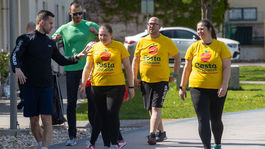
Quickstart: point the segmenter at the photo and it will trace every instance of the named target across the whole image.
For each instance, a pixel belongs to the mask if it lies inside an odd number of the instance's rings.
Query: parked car
[[[166,27],[160,29],[160,33],[167,37],[172,39],[172,40],[176,45],[180,52],[181,58],[184,59],[185,55],[187,50],[190,45],[198,40],[199,40],[199,36],[198,36],[196,31],[192,29],[184,27]],[[139,40],[147,35],[148,35],[148,33],[146,29],[145,32],[140,33],[133,36],[129,36],[125,37],[125,42],[124,44],[131,56],[131,58],[133,57],[135,48]],[[232,59],[239,59],[240,51],[240,43],[237,41],[225,38],[219,38],[219,37],[216,39],[225,43],[229,49],[232,55]]]

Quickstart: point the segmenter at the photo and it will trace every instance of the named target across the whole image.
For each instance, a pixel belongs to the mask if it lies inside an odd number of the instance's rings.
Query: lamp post
[[[17,129],[17,111],[16,104],[17,106],[16,88],[16,82],[15,75],[11,69],[10,73],[11,73],[9,81],[10,81],[10,129]],[[16,28],[15,27],[15,13],[14,13],[16,9],[15,10],[14,0],[9,0],[9,44],[9,48],[8,48],[11,54],[11,49],[14,49],[15,45]]]

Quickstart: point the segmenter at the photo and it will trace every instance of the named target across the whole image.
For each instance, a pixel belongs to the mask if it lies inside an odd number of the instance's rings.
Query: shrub
[[[0,52],[0,78],[1,84],[4,84],[4,82],[7,76],[8,76],[9,70],[9,64],[8,66],[9,57],[10,53],[8,52]]]

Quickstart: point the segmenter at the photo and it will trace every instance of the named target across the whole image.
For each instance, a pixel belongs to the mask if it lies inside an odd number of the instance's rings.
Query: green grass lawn
[[[229,90],[226,100],[224,111],[224,113],[231,112],[248,110],[255,109],[265,108],[265,85],[249,84],[241,84],[241,90]],[[170,84],[170,89],[167,94],[164,104],[164,106],[162,110],[163,118],[177,119],[182,118],[188,118],[196,116],[194,111],[189,92],[188,91],[188,96],[184,102],[179,98],[178,93],[176,90],[175,84]],[[149,118],[148,112],[143,108],[143,104],[140,91],[138,90],[134,99],[130,100],[126,103],[123,103],[120,114],[120,119],[145,119]],[[77,120],[87,120],[87,104],[86,102],[80,106],[77,111]]]
[[[241,90],[229,90],[226,101],[224,109],[224,113],[231,112],[248,110],[255,109],[265,108],[265,85],[251,84],[241,84]],[[174,119],[196,117],[194,110],[191,100],[189,90],[187,94],[188,96],[185,101],[181,100],[178,95],[178,91],[176,91],[176,84],[171,82],[170,88],[167,94],[162,110],[163,118],[167,118]],[[136,90],[136,95],[134,99],[130,100],[122,105],[120,113],[120,119],[148,119],[149,115],[147,111],[143,108],[143,104],[141,94],[139,90]],[[248,66],[246,67],[240,67],[240,80],[261,81],[265,81],[265,67],[258,67]],[[77,120],[87,120],[87,104],[85,101],[77,110]]]
[[[240,69],[240,81],[265,81],[265,67],[261,66],[241,66]]]

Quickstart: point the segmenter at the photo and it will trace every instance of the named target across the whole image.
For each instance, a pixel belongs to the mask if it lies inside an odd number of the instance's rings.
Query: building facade
[[[231,9],[227,12],[225,16],[224,29],[224,35],[225,37],[233,39],[239,41],[242,46],[241,47],[241,54],[240,59],[249,61],[252,60],[264,60],[264,34],[265,6],[265,0],[229,0],[229,4]]]
[[[34,22],[37,14],[40,10],[45,9],[51,11],[55,16],[54,28],[51,32],[51,34],[55,32],[56,29],[63,24],[67,23],[69,21],[69,17],[68,13],[69,9],[69,6],[72,1],[73,0],[14,0],[15,6],[16,9],[14,11],[16,23],[16,36],[18,36],[26,32],[26,27],[27,23],[31,21]],[[9,25],[8,21],[9,15],[9,9],[8,2],[10,0],[0,0],[0,33],[1,31],[0,38],[0,50],[7,51],[9,47],[9,37],[8,33],[9,29]]]

